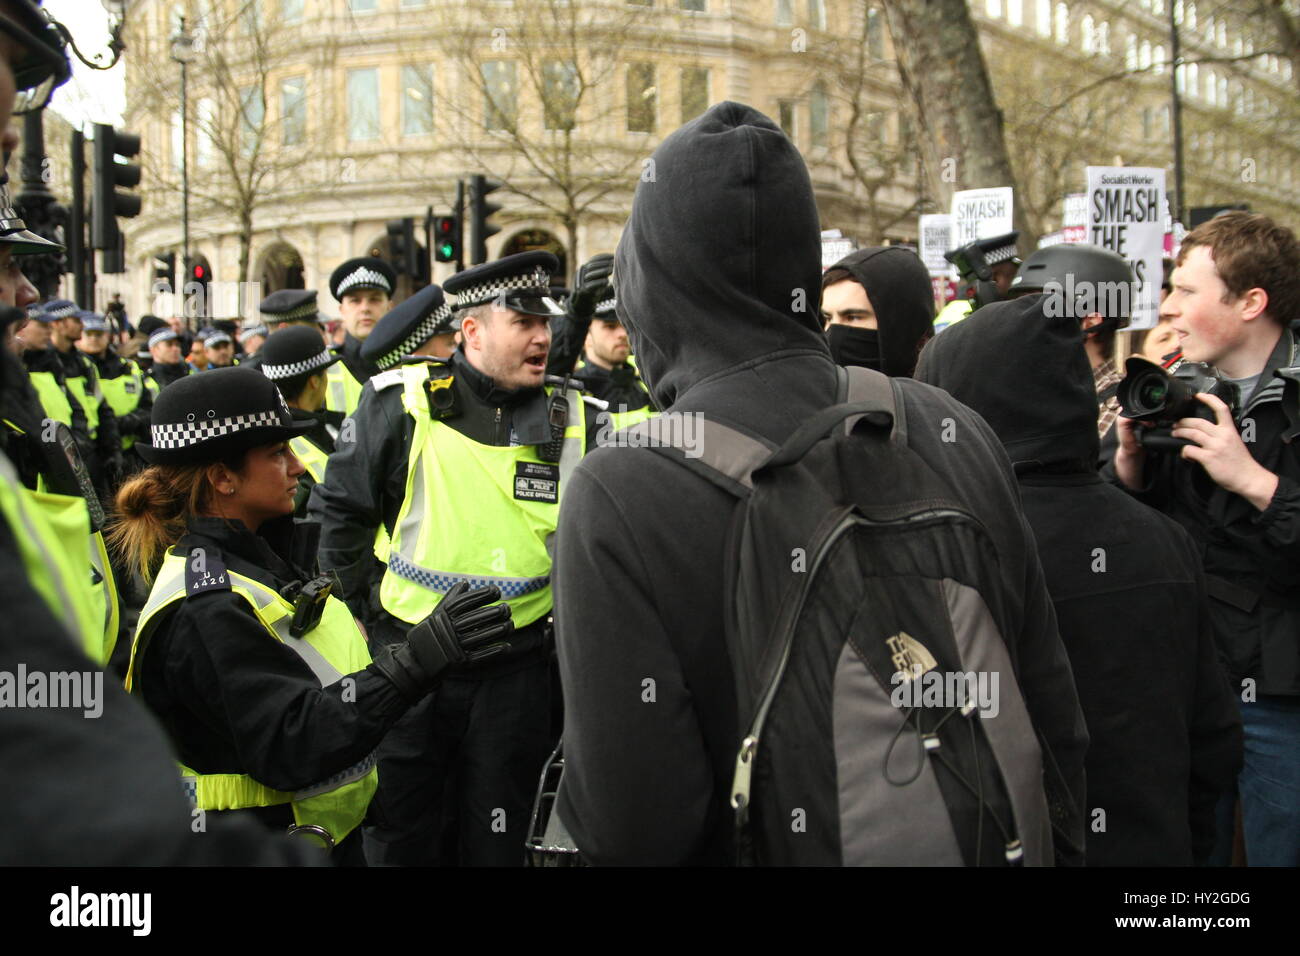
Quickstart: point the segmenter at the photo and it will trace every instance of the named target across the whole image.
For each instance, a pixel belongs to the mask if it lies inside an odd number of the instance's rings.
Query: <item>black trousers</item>
[[[412,866],[445,865],[482,866],[521,866],[524,861],[524,846],[535,789],[549,752],[550,686],[547,661],[539,654],[534,659],[506,673],[481,679],[447,678],[435,692],[415,706],[388,732],[379,748],[379,788],[371,807],[372,826],[365,827],[365,850],[369,865]]]

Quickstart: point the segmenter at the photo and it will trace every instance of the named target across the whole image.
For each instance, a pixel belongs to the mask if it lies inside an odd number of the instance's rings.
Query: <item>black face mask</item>
[[[832,324],[827,331],[828,346],[835,364],[846,366],[860,366],[879,371],[883,371],[879,337],[879,330],[861,328],[840,324]]]

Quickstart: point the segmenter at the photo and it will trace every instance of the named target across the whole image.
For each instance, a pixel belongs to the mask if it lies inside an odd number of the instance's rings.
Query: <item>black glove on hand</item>
[[[577,280],[577,286],[568,303],[570,315],[576,320],[582,322],[589,322],[598,303],[612,294],[609,279],[613,269],[614,259],[612,254],[596,255],[579,269]]]
[[[500,590],[496,586],[472,589],[461,580],[449,590],[433,613],[408,631],[406,643],[383,648],[373,662],[410,700],[417,700],[435,686],[449,665],[475,663],[507,650],[509,645],[504,639],[514,630],[508,605],[493,603],[500,600]]]

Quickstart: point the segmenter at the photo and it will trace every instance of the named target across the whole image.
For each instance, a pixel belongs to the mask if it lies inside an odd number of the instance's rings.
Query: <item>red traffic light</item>
[[[207,277],[206,268],[202,265],[195,265],[193,268],[193,275],[196,280],[203,280]]]

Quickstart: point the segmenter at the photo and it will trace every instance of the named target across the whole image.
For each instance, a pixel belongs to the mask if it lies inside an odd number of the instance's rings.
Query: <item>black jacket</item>
[[[1025,514],[1032,529],[1091,737],[1087,760],[1087,865],[1186,866],[1205,858],[1216,835],[1213,810],[1220,792],[1231,790],[1242,759],[1240,716],[1216,653],[1198,555],[1189,536],[1179,526],[1102,481],[1093,465],[1097,446],[1095,389],[1076,321],[1045,316],[1040,295],[987,306],[935,339],[923,352],[916,378],[941,387],[980,414],[1005,443],[1018,476]]]
[[[631,411],[643,408],[651,403],[649,394],[637,375],[636,369],[629,365],[622,365],[612,369],[606,369],[587,361],[574,372],[574,377],[582,381],[584,391],[596,398],[609,403],[609,413],[616,413],[622,410]]]
[[[363,385],[372,377],[380,371],[377,365],[361,356],[361,349],[364,343],[350,334],[346,332],[344,342],[339,351],[342,363],[356,380]]]
[[[1267,509],[1261,513],[1242,497],[1227,492],[1212,481],[1200,465],[1170,454],[1148,453],[1145,475],[1147,485],[1137,498],[1169,516],[1189,531],[1199,550],[1207,580],[1211,615],[1234,688],[1241,694],[1250,678],[1258,695],[1300,696],[1300,441],[1284,442],[1282,434],[1300,424],[1300,392],[1295,383],[1285,386],[1272,372],[1300,365],[1295,332],[1283,332],[1252,397],[1243,396],[1242,411],[1235,417],[1240,431],[1248,420],[1254,424],[1254,440],[1245,443],[1253,458],[1280,478],[1277,489]],[[1113,479],[1113,464],[1105,473]]]
[[[313,422],[314,428],[301,436],[327,455],[332,455],[335,450],[335,435],[344,417],[342,412],[331,412],[323,409],[314,413],[292,406],[290,410],[295,422]],[[299,477],[299,491],[295,498],[295,517],[305,517],[307,504],[312,489],[317,482],[310,472],[305,469]]]
[[[294,791],[323,780],[365,758],[408,707],[407,699],[372,665],[351,675],[354,693],[345,697],[343,680],[323,689],[303,659],[267,633],[247,601],[227,588],[188,595],[160,621],[138,665],[140,694],[172,739],[180,762],[201,773],[245,773],[274,790]],[[190,518],[187,533],[173,549],[182,555],[202,546],[209,574],[223,567],[277,589],[309,577],[308,569],[290,563],[295,528],[290,517],[267,522],[256,535],[241,524],[214,518]],[[283,805],[249,811],[271,826],[292,824],[292,809]]]
[[[99,473],[99,461],[96,442],[90,438],[89,427],[84,408],[66,384],[66,376],[62,359],[58,351],[52,345],[35,351],[31,349],[23,351],[23,363],[29,373],[50,372],[63,391],[71,409],[71,423],[69,427],[76,441],[84,462],[93,476]]]
[[[153,362],[148,372],[160,389],[164,388],[171,383],[191,374],[192,370],[188,363],[183,360],[176,363],[164,363]]]
[[[98,408],[98,426],[94,440],[95,449],[102,475],[96,479],[96,484],[107,489],[107,483],[110,479],[115,480],[116,475],[110,476],[105,469],[120,463],[120,436],[115,414],[106,399],[101,399]],[[66,352],[56,350],[64,369],[65,379],[86,378],[85,391],[93,399],[93,394],[98,385],[98,373],[96,364],[71,344]]]
[[[373,379],[365,384],[360,403],[351,417],[351,441],[340,440],[327,468],[325,481],[313,487],[307,514],[321,525],[320,562],[322,569],[336,573],[353,614],[364,621],[372,641],[397,642],[409,626],[384,612],[379,604],[377,582],[382,575],[373,554],[374,536],[380,525],[392,531],[405,494],[407,470],[414,423],[402,406],[402,386],[395,375],[378,379],[383,387],[377,389]],[[497,387],[491,379],[474,368],[459,350],[452,356],[449,369],[440,362],[430,362],[431,375],[453,374],[454,414],[442,422],[484,445],[539,444],[549,440],[546,393],[540,388],[508,390]],[[520,653],[542,647],[541,623],[518,633],[511,643]],[[588,447],[592,447],[597,426],[595,415],[586,415]],[[435,515],[430,520],[473,520],[473,516]],[[493,667],[479,666],[476,674],[496,673]]]
[[[648,448],[598,448],[578,467],[562,506],[556,562],[556,637],[565,698],[565,772],[557,808],[583,852],[596,863],[672,864],[729,862],[732,819],[728,798],[739,738],[732,669],[724,641],[725,543],[735,499]],[[657,406],[671,413],[703,413],[779,443],[836,396],[837,379],[815,309],[820,272],[817,211],[804,162],[775,124],[744,105],[724,102],[667,138],[656,153],[657,183],[641,183],[616,258],[619,317],[628,330],[641,373]],[[912,448],[953,481],[989,529],[1001,558],[1008,612],[1021,625],[1008,646],[1032,717],[1082,806],[1085,733],[1065,654],[1004,454],[991,432],[971,413],[935,389],[903,381]],[[947,418],[970,439],[951,446],[940,439]],[[1077,815],[1066,824],[1081,847],[1083,822]],[[654,679],[655,702],[642,701],[646,678]]]
[[[169,741],[148,711],[84,656],[75,637],[66,632],[28,582],[11,529],[0,520],[0,601],[8,622],[0,631],[0,670],[13,674],[21,663],[31,673],[97,674],[102,680],[98,716],[88,720],[86,708],[0,708],[0,763],[5,769],[5,786],[0,789],[0,865],[74,866],[275,865],[322,863],[325,858],[304,844],[274,835],[250,821],[211,820],[204,832],[195,832],[193,813],[179,785],[177,768]]]

